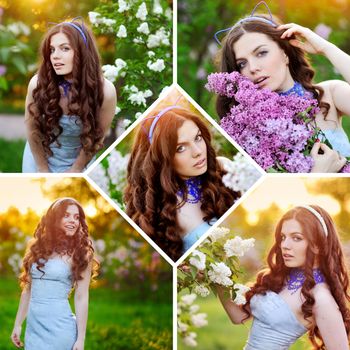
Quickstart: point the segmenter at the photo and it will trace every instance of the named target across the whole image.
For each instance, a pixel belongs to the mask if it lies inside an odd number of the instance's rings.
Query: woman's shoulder
[[[35,74],[30,80],[28,86],[28,91],[32,91],[37,87],[38,81],[38,74]]]
[[[320,283],[315,285],[313,289],[311,291],[313,296],[315,300],[314,308],[324,310],[325,308],[327,309],[332,307],[336,307],[337,309],[337,305],[335,300],[328,285],[325,283]]]
[[[116,90],[114,84],[107,79],[105,78],[103,78],[103,87],[104,97],[108,99],[113,98],[116,96]]]
[[[320,87],[324,89],[325,93],[330,92],[328,93],[332,93],[334,90],[335,89],[348,86],[350,84],[342,80],[334,79],[332,80],[327,80],[316,84],[317,87]]]

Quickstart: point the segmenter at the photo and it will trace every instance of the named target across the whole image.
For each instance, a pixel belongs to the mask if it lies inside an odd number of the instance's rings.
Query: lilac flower
[[[233,103],[229,113],[221,121],[221,125],[226,132],[249,153],[252,157],[264,170],[272,172],[310,172],[313,165],[313,160],[310,154],[313,142],[317,137],[319,130],[311,125],[314,115],[318,111],[317,100],[311,98],[311,94],[307,92],[306,96],[300,97],[296,95],[282,96],[268,89],[259,89],[255,84],[235,71],[231,73],[213,73],[208,76],[207,90],[232,99]]]

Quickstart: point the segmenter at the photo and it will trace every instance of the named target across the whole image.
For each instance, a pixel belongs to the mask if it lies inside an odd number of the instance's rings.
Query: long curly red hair
[[[181,189],[186,199],[187,191],[184,180],[177,174],[174,168],[174,159],[176,151],[178,138],[177,131],[185,121],[190,120],[197,125],[206,144],[208,170],[201,176],[202,184],[202,200],[201,209],[203,213],[203,220],[208,222],[213,218],[222,216],[240,195],[223,186],[222,179],[224,172],[221,168],[216,158],[216,154],[211,144],[211,135],[205,123],[190,111],[178,108],[169,111],[159,119],[155,127],[151,145],[148,139],[148,135],[153,119],[145,120],[136,135],[127,169],[127,179],[128,183],[124,193],[124,198],[127,213],[173,260],[177,260],[183,253],[182,229],[179,225],[177,218],[177,209],[184,205],[184,201],[178,204],[177,192]],[[156,111],[151,115],[157,115]]]
[[[249,21],[244,21],[236,25],[231,29],[223,40],[222,47],[217,56],[217,61],[220,71],[227,72],[239,71],[236,61],[235,53],[233,48],[235,43],[246,33],[259,33],[267,35],[270,39],[277,43],[280,48],[285,52],[289,59],[289,67],[292,78],[296,81],[300,82],[305,89],[313,94],[323,112],[326,118],[330,105],[325,102],[321,102],[324,92],[323,88],[316,86],[312,81],[315,73],[307,59],[303,50],[291,45],[288,40],[281,39],[281,36],[285,30],[278,29],[267,23],[257,20],[251,20]],[[217,96],[216,109],[220,118],[226,116],[232,106],[237,103],[234,99],[223,96]],[[278,25],[282,24],[278,18],[274,17],[274,22]],[[259,14],[259,17],[270,19],[268,16]],[[294,36],[288,39],[295,39]]]
[[[73,284],[82,279],[81,273],[87,268],[89,263],[92,262],[92,279],[98,275],[99,262],[94,257],[94,250],[91,239],[89,238],[87,225],[84,211],[79,202],[72,198],[59,198],[51,204],[45,215],[43,215],[34,233],[34,237],[28,244],[23,261],[22,272],[20,276],[21,287],[26,288],[30,282],[30,270],[33,264],[37,264],[37,269],[44,274],[43,268],[50,257],[55,254],[60,255],[69,255],[73,279]],[[59,228],[59,224],[69,205],[75,205],[79,211],[79,216],[80,226],[77,231],[73,236],[67,236],[63,230]]]
[[[326,224],[328,232],[328,236],[326,236],[323,228],[317,217],[307,209],[302,207],[296,207],[290,210],[281,218],[276,227],[275,232],[275,242],[268,255],[267,261],[268,265],[268,269],[262,271],[257,275],[257,279],[250,291],[246,293],[247,302],[243,309],[249,314],[249,304],[252,297],[256,294],[264,294],[269,290],[279,293],[284,286],[290,272],[290,268],[286,267],[283,260],[281,246],[282,239],[281,234],[282,225],[286,220],[295,219],[301,225],[303,234],[305,235],[308,241],[308,245],[306,255],[306,263],[304,267],[305,281],[302,287],[301,292],[305,300],[302,305],[301,309],[305,319],[309,318],[313,315],[312,311],[315,301],[311,291],[315,284],[313,273],[313,268],[317,260],[321,271],[325,277],[328,286],[340,310],[348,336],[350,331],[350,315],[349,304],[350,300],[349,289],[349,278],[344,256],[338,234],[334,223],[327,211],[316,205],[310,206],[317,211],[323,218]],[[316,324],[312,323],[309,329],[309,337],[314,349],[326,349],[319,330]]]
[[[66,35],[74,52],[72,78],[68,104],[69,114],[79,116],[82,124],[82,132],[80,136],[81,144],[84,151],[87,155],[94,155],[103,145],[103,132],[100,126],[99,119],[100,111],[104,96],[103,91],[103,77],[100,64],[100,60],[93,35],[89,29],[76,21],[72,22],[81,29],[85,35],[87,40],[86,45],[82,36],[78,30],[65,22],[56,25],[48,31],[42,41],[40,50],[42,60],[38,72],[38,80],[36,88],[33,91],[33,101],[29,106],[29,110],[33,118],[35,128],[34,133],[40,137],[46,156],[52,156],[50,145],[57,140],[58,136],[63,132],[62,127],[58,124],[63,112],[59,104],[61,96],[59,89],[59,84],[64,78],[56,74],[50,60],[50,47],[51,37],[58,33],[62,33]]]

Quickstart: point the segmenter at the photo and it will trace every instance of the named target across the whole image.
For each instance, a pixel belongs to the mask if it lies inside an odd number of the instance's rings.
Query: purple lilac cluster
[[[318,137],[319,130],[312,125],[313,117],[318,111],[317,102],[308,92],[302,97],[296,95],[282,96],[268,89],[261,89],[236,71],[231,73],[214,73],[209,75],[206,88],[210,91],[233,99],[238,103],[230,108],[230,112],[221,120],[221,126],[235,141],[243,147],[264,170],[272,172],[284,172],[301,173],[310,172],[313,165],[313,160],[309,153],[313,144]]]

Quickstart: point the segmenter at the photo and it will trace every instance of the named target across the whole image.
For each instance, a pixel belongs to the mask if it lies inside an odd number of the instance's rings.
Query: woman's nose
[[[202,149],[198,146],[200,145],[194,144],[193,143],[192,152],[192,156],[195,157],[199,156],[202,152]]]

